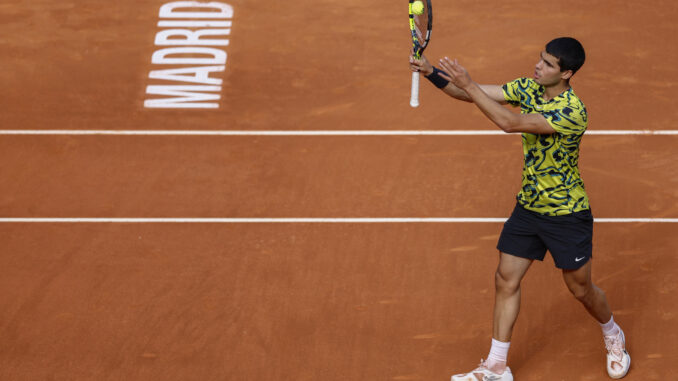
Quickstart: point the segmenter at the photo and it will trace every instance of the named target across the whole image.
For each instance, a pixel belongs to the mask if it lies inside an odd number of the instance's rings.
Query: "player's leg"
[[[533,261],[532,259],[528,259],[500,252],[500,260],[495,275],[495,297],[493,327],[493,338],[490,352],[487,358],[486,364],[489,369],[500,374],[504,372],[507,366],[507,357],[514,326],[520,310],[521,294],[520,283]]]
[[[627,374],[630,364],[630,357],[625,348],[625,340],[624,333],[614,321],[605,293],[594,284],[591,278],[592,256],[593,218],[589,209],[569,215],[557,217],[550,223],[543,225],[540,235],[546,244],[553,257],[557,267],[562,269],[564,280],[568,288],[587,310],[601,325],[608,354],[607,359],[608,374],[613,378],[621,378]]]
[[[590,260],[578,269],[574,270],[563,270],[563,277],[568,288],[578,301],[579,300],[589,313],[592,316],[600,323],[603,333],[605,345],[608,352],[607,357],[607,370],[610,377],[615,379],[624,377],[628,372],[631,360],[630,356],[626,350],[624,333],[614,320],[605,293],[592,282],[591,275],[591,271],[592,261]]]
[[[500,260],[495,275],[495,300],[494,311],[493,338],[501,342],[510,342],[514,325],[520,309],[520,283],[533,261],[532,259],[523,258],[500,252]]]
[[[476,369],[469,373],[452,376],[452,381],[473,381],[490,379],[504,381],[513,381],[511,370],[507,366],[507,356],[514,325],[520,309],[520,283],[533,261],[532,259],[523,258],[500,252],[499,261],[495,275],[495,297],[492,345],[487,360],[483,361]]]
[[[481,362],[479,367],[469,373],[454,375],[452,381],[473,381],[487,379],[502,381],[513,381],[512,373],[506,363],[513,328],[520,309],[520,282],[534,260],[543,260],[547,248],[538,236],[537,229],[539,222],[534,215],[517,204],[502,230],[497,246],[500,253],[498,266],[495,275],[495,293],[493,335],[490,351],[486,361]]]

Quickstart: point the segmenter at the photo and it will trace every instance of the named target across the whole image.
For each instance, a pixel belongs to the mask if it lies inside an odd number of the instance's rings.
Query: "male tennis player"
[[[517,205],[504,226],[498,242],[499,262],[495,277],[495,298],[492,345],[486,361],[482,360],[478,368],[468,373],[452,376],[453,381],[512,381],[513,377],[506,363],[512,332],[520,308],[520,282],[534,260],[543,260],[547,249],[551,254],[556,266],[562,270],[564,281],[572,293],[601,325],[607,352],[607,372],[611,378],[622,378],[628,373],[631,359],[625,348],[624,333],[614,320],[604,292],[593,284],[591,278],[593,218],[578,167],[579,145],[587,126],[587,113],[584,105],[570,86],[570,79],[585,61],[585,50],[576,39],[565,37],[551,40],[541,53],[532,78],[520,78],[501,86],[479,85],[473,81],[464,67],[446,57],[440,60],[441,69],[433,67],[424,56],[419,61],[410,56],[410,69],[420,72],[435,85],[451,97],[473,103],[493,122],[506,133],[522,133],[524,160],[522,187],[517,196]],[[513,113],[501,105],[508,104],[521,107],[521,114]]]

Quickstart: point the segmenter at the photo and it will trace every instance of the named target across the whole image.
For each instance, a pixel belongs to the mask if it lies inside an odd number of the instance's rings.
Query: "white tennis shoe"
[[[456,375],[452,375],[451,381],[513,381],[513,377],[509,367],[501,374],[497,374],[488,369],[486,365],[486,362],[481,359],[480,365],[474,370],[468,373]]]
[[[605,345],[607,350],[607,371],[609,376],[614,379],[619,379],[623,377],[628,373],[631,363],[631,359],[625,347],[625,337],[623,332],[620,327],[618,334],[613,336],[604,336]]]

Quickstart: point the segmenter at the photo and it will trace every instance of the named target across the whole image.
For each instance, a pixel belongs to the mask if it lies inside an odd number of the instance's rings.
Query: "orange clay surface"
[[[450,375],[472,369],[489,350],[499,223],[397,224],[92,224],[0,223],[0,380],[226,380],[239,381],[448,380]],[[275,0],[231,1],[234,13],[226,70],[212,75],[223,80],[218,110],[144,109],[149,71],[160,69],[151,63],[160,7],[165,1],[35,1],[0,3],[0,130],[492,130],[496,128],[472,105],[451,100],[422,80],[421,107],[410,109],[406,1],[300,0],[293,4]],[[75,136],[0,135],[0,217],[507,217],[521,182],[520,136]],[[675,130],[678,113],[674,98],[678,87],[678,3],[664,0],[651,2],[577,1],[550,4],[534,1],[436,1],[433,37],[427,54],[433,61],[444,55],[459,59],[477,82],[499,84],[530,74],[545,42],[562,34],[579,38],[587,49],[587,62],[571,83],[590,111],[590,130]],[[625,330],[633,361],[628,380],[668,380],[676,375],[678,306],[678,228],[672,223],[599,223],[595,224],[593,281],[605,290],[617,320]],[[522,310],[515,329],[509,360],[517,381],[606,381],[604,346],[598,325],[570,295],[550,257],[543,263],[535,263],[522,284]],[[596,218],[678,218],[678,135],[593,135],[584,137],[580,165]]]

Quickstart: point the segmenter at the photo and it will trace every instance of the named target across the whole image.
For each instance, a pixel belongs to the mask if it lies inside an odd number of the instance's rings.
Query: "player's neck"
[[[545,101],[549,101],[554,98],[571,88],[570,87],[569,82],[562,79],[561,81],[554,85],[548,86],[544,86],[544,92],[542,95],[542,99]]]

